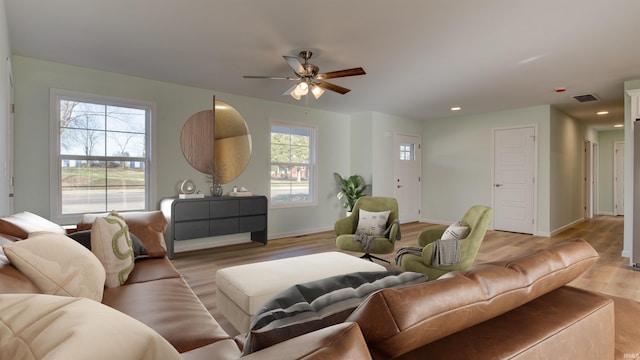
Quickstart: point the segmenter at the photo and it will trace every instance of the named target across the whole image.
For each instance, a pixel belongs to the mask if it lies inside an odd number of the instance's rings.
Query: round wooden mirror
[[[201,111],[189,117],[182,128],[180,142],[182,153],[189,164],[199,171],[208,175],[215,175],[218,184],[225,184],[234,180],[244,171],[250,159],[252,150],[251,137],[247,124],[241,114],[230,105],[214,98],[214,110],[207,110]]]

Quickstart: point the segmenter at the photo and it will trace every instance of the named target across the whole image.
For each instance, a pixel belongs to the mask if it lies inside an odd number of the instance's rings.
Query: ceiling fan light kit
[[[304,96],[308,95],[310,89],[315,99],[319,99],[326,89],[341,94],[346,94],[351,90],[325,81],[327,79],[360,75],[367,74],[362,67],[342,70],[325,73],[319,73],[319,67],[308,62],[312,55],[312,51],[304,50],[299,53],[298,57],[290,56],[282,56],[285,60],[294,71],[296,77],[268,76],[243,76],[244,78],[255,79],[276,79],[293,80],[298,82],[282,93],[282,95],[289,95],[298,101]]]

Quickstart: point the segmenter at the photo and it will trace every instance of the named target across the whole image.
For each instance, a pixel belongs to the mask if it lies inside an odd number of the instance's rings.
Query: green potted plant
[[[338,185],[339,189],[337,196],[338,199],[346,198],[343,206],[347,212],[347,216],[349,216],[354,206],[357,199],[365,195],[365,191],[368,189],[369,185],[366,185],[362,176],[360,175],[352,175],[347,178],[344,178],[336,172],[334,176]]]

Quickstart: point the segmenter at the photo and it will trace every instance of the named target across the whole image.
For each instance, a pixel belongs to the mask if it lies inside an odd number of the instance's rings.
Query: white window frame
[[[269,126],[268,139],[269,168],[268,178],[269,180],[269,204],[270,208],[281,208],[300,207],[313,206],[317,205],[317,180],[318,176],[317,171],[316,157],[317,149],[317,138],[318,128],[312,125],[277,121],[271,120]],[[309,200],[300,201],[274,202],[272,200],[271,187],[271,143],[272,127],[274,126],[278,126],[290,128],[296,128],[310,130],[309,159],[309,163],[307,165],[311,174],[309,177]]]
[[[61,224],[77,224],[83,214],[62,214],[61,178],[60,169],[61,160],[60,151],[60,100],[67,100],[94,103],[103,105],[136,108],[146,110],[146,137],[145,142],[146,146],[145,153],[145,210],[155,209],[156,198],[155,193],[156,184],[155,143],[155,122],[156,104],[152,102],[115,97],[51,88],[50,93],[50,216],[52,221]]]

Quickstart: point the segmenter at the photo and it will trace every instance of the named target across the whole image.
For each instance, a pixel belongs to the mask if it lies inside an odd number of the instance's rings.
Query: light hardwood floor
[[[475,263],[480,263],[506,259],[569,239],[581,238],[589,242],[600,253],[600,259],[593,267],[570,284],[585,289],[633,299],[640,302],[640,272],[633,271],[629,266],[629,259],[621,257],[623,238],[623,217],[601,216],[582,222],[552,237],[544,237],[497,231],[488,231]],[[215,298],[216,289],[215,274],[218,269],[236,265],[329,251],[339,251],[335,246],[335,234],[331,231],[314,234],[269,240],[267,245],[253,243],[229,246],[176,254],[175,259],[171,261],[183,275],[193,290],[226,331],[233,335],[238,333],[217,310]],[[435,225],[417,222],[401,225],[402,239],[396,243],[396,249],[408,246],[417,246],[417,235],[422,229]],[[394,254],[380,256],[393,262]],[[398,269],[394,264],[386,266],[390,269]]]

